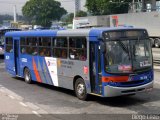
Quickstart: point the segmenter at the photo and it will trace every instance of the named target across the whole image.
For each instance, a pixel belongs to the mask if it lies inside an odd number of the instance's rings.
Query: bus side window
[[[37,47],[38,43],[37,37],[29,37],[23,38],[22,36],[21,41],[21,53],[24,54],[34,55],[38,55],[38,45]]]
[[[51,42],[52,38],[50,37],[43,37],[39,38],[39,55],[41,56],[45,56],[50,57],[51,55]]]
[[[87,44],[86,39],[85,37],[70,37],[69,40],[69,55],[70,59],[80,60],[81,61],[85,61],[87,58],[87,47],[86,49]]]
[[[20,46],[21,52],[22,54],[26,54],[26,38],[25,37],[21,37],[20,40]]]
[[[7,37],[6,40],[6,52],[11,53],[13,52],[13,39],[11,37]]]
[[[67,53],[68,49],[68,46],[67,37],[59,37],[55,39],[54,39],[52,43],[53,43],[52,48],[53,46],[53,57],[66,59],[68,55],[68,51]]]

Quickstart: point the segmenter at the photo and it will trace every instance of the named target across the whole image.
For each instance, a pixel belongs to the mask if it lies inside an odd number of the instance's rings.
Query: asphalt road
[[[153,54],[153,58],[157,60],[160,60],[160,48],[153,48],[152,50]]]
[[[46,112],[52,114],[137,114],[135,113],[142,114],[160,114],[160,79],[159,81],[160,76],[159,71],[155,71],[155,85],[153,91],[148,93],[142,93],[132,96],[121,97],[111,98],[102,98],[94,96],[90,96],[90,97],[89,101],[84,101],[78,100],[75,96],[73,91],[61,88],[59,88],[43,84],[33,83],[35,84],[26,84],[23,80],[23,79],[18,78],[13,78],[5,72],[3,60],[0,60],[0,86],[2,86],[6,89],[10,91],[18,96],[22,99],[24,103],[30,103],[34,105]],[[34,108],[37,109],[36,107]]]

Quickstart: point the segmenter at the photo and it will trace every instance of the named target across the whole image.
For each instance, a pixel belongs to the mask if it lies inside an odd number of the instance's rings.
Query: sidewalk
[[[3,114],[33,114],[31,110],[24,105],[23,106],[23,102],[19,101],[18,101],[12,96],[6,94],[0,91],[0,113]]]
[[[48,114],[48,113],[40,108],[34,104],[29,102],[25,102],[23,98],[15,93],[6,88],[1,85],[0,86],[0,120],[53,120],[63,120],[58,118],[53,115]]]

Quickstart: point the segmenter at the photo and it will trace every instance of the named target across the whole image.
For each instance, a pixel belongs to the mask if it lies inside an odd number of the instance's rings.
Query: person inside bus
[[[76,59],[76,55],[77,57],[76,53],[76,49],[72,48],[71,50],[70,48],[70,58],[72,59]]]
[[[77,51],[75,54],[75,59],[78,60],[80,59],[80,53]]]
[[[67,54],[66,50],[63,49],[62,52],[62,56],[61,54],[62,58],[67,58]]]
[[[44,47],[40,53],[41,56],[45,56],[46,51],[46,47],[45,49]]]
[[[22,48],[22,54],[25,54],[26,53],[26,49],[24,48]]]
[[[10,51],[11,54],[13,52],[13,48],[11,48]]]
[[[46,56],[51,56],[51,54],[50,49],[46,49],[45,57]]]
[[[32,55],[37,55],[38,53],[38,52],[37,48],[33,48],[33,52]]]

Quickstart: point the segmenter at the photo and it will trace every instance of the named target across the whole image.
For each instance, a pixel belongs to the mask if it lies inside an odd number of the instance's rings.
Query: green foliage
[[[51,26],[51,22],[54,20],[60,20],[61,16],[67,13],[67,11],[62,7],[61,6],[60,2],[58,2],[54,0],[30,0],[23,6],[22,11],[23,14],[26,18],[30,18],[34,24],[41,25],[45,27],[49,27]]]
[[[67,24],[71,24],[73,22],[74,14],[75,13],[71,13],[69,14],[68,14],[62,17],[61,20],[61,21],[66,23]]]
[[[76,13],[76,17],[86,17],[87,16],[87,12],[83,11],[79,11]]]
[[[124,0],[122,1],[124,2],[119,2],[123,0],[121,0],[117,1],[118,0],[112,0],[112,3],[111,0],[86,0],[86,4],[85,5],[88,10],[88,12],[89,12],[93,15],[105,15],[114,14],[127,13],[129,8],[129,4],[133,1],[131,0]]]

